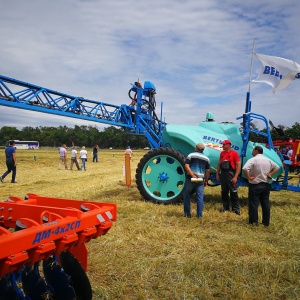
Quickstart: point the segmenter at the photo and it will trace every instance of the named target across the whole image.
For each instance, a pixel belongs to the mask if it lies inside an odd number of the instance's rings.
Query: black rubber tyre
[[[183,187],[185,182],[185,175],[184,164],[185,156],[180,152],[172,148],[161,147],[149,151],[140,161],[136,170],[136,184],[141,194],[145,201],[150,201],[161,204],[171,204],[179,202],[182,198]]]

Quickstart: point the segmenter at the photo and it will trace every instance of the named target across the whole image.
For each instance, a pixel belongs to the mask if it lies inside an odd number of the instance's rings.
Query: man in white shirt
[[[270,191],[270,181],[279,168],[280,167],[267,157],[263,156],[263,148],[260,146],[255,146],[252,152],[253,157],[247,161],[243,168],[244,173],[249,182],[248,197],[249,202],[248,206],[249,224],[258,224],[258,207],[260,202],[262,209],[262,224],[265,226],[269,226],[270,220],[270,203],[269,199]]]

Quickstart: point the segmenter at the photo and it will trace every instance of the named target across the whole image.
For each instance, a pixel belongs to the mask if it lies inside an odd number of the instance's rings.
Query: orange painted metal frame
[[[56,198],[44,197],[33,194],[26,194],[26,200],[17,197],[11,196],[3,202],[0,202],[0,278],[7,274],[21,270],[23,266],[31,266],[35,263],[45,259],[52,255],[59,255],[63,251],[69,251],[76,257],[87,272],[87,257],[88,251],[85,243],[107,233],[117,218],[117,208],[115,204]],[[16,227],[22,229],[13,231]]]

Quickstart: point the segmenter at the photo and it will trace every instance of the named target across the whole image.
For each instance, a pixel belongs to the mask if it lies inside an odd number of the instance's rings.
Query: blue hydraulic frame
[[[246,155],[247,148],[249,137],[250,132],[257,133],[255,134],[261,135],[267,138],[268,144],[268,149],[274,149],[274,147],[271,135],[269,124],[266,118],[262,115],[251,112],[251,107],[250,92],[247,92],[245,113],[236,120],[243,119],[243,132],[242,136],[243,140],[243,144],[240,156],[243,159]],[[289,176],[289,167],[290,161],[284,161],[285,167],[286,165],[283,180],[282,177],[278,178],[272,182],[272,190],[278,191],[283,190],[287,190],[291,191],[300,192],[300,180],[298,181],[298,185],[289,184],[288,180]],[[260,120],[264,122],[266,127],[266,132],[263,132],[256,129],[251,129],[251,122],[255,119]],[[247,181],[241,180],[239,183],[240,186],[244,186],[248,185]]]
[[[107,124],[121,127],[130,134],[143,134],[147,139],[151,148],[155,148],[165,146],[162,140],[162,133],[166,123],[157,117],[155,110],[155,97],[156,89],[153,83],[146,81],[143,89],[140,84],[132,84],[131,90],[135,95],[135,99],[131,105],[121,105],[119,106],[87,99],[66,94],[18,80],[0,75],[0,105],[21,109],[69,117]]]
[[[241,153],[240,157],[245,157],[246,155],[247,145],[249,140],[249,136],[250,132],[257,133],[255,134],[261,135],[267,138],[268,142],[268,149],[274,149],[273,142],[271,137],[270,128],[267,119],[263,116],[262,115],[251,112],[246,112],[248,113],[243,114],[243,116],[238,117],[237,120],[241,119],[242,117],[243,121],[243,144]],[[251,126],[251,122],[255,119],[264,121],[266,128],[266,132],[263,132],[256,129],[252,129]]]

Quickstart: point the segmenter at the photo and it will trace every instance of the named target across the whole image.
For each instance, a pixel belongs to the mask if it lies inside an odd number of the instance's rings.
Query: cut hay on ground
[[[145,151],[134,151],[132,166],[132,187],[126,187],[123,173],[124,151],[108,150],[99,152],[99,163],[92,163],[90,148],[86,171],[57,170],[58,160],[58,153],[56,149],[40,150],[34,151],[17,151],[18,162],[17,171],[17,185],[10,184],[10,176],[5,179],[5,183],[0,186],[1,200],[5,200],[9,195],[24,197],[26,193],[34,193],[46,196],[114,203],[118,204],[118,220],[107,234],[88,243],[89,253],[89,267],[88,274],[93,290],[94,299],[158,299],[300,299],[300,193],[288,192],[271,192],[271,225],[268,229],[262,226],[255,227],[247,225],[247,188],[239,188],[242,215],[229,214],[220,214],[220,188],[206,188],[204,217],[201,221],[195,218],[195,203],[193,203],[193,218],[189,219],[183,218],[183,204],[166,206],[144,202],[136,188],[134,180],[136,166]],[[4,159],[0,161],[0,174],[5,171]],[[4,158],[4,150],[1,150],[0,157]]]

